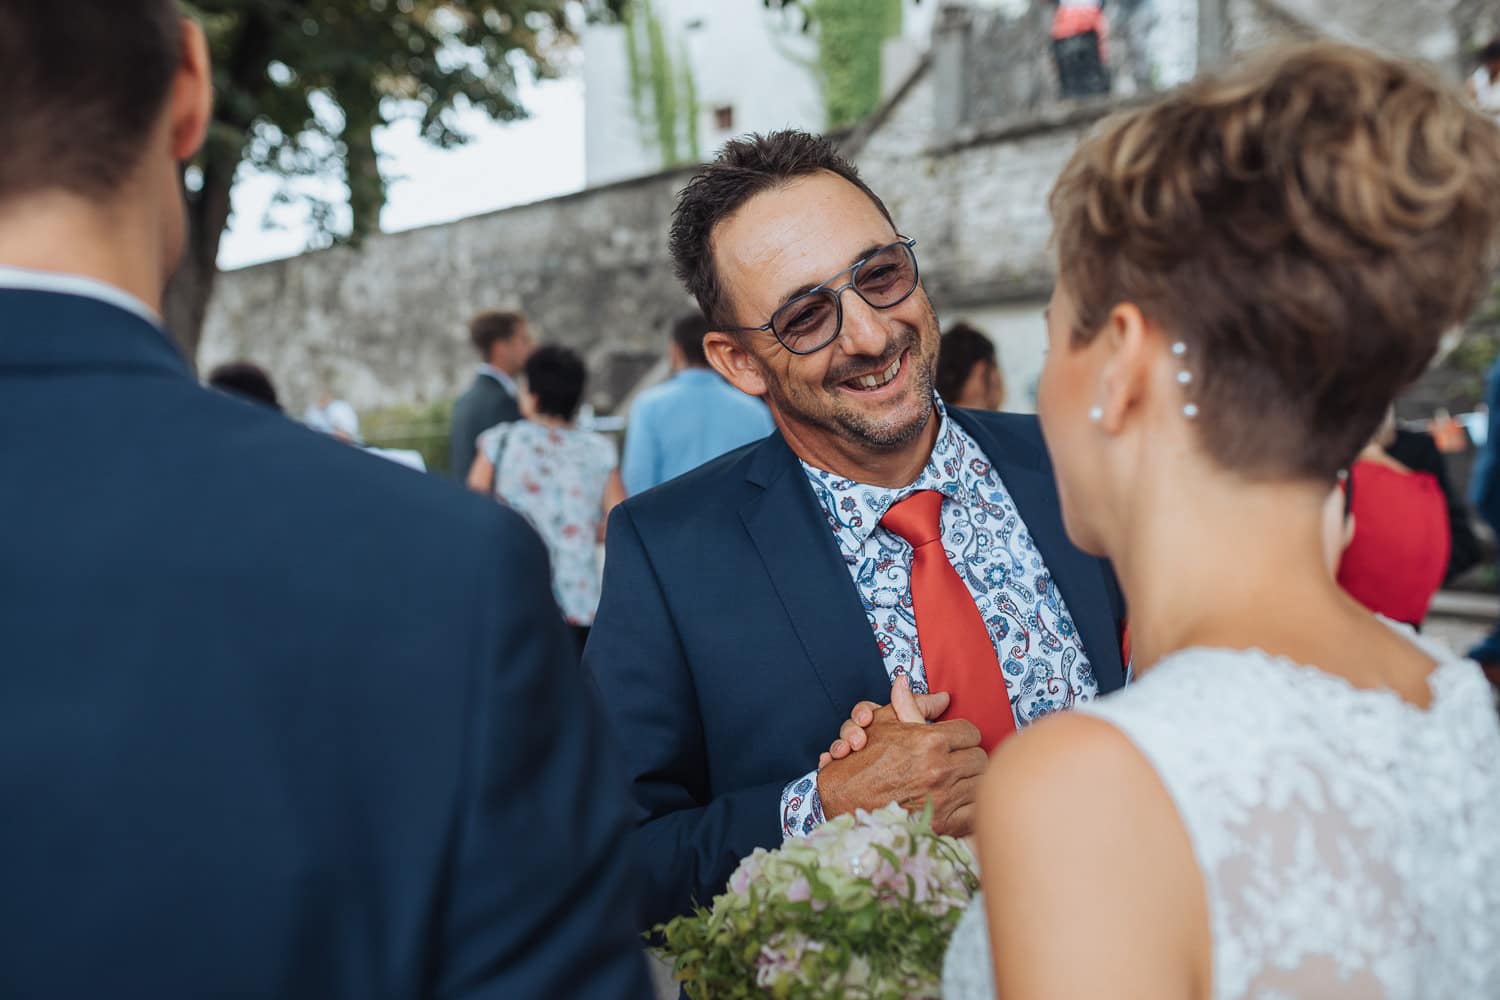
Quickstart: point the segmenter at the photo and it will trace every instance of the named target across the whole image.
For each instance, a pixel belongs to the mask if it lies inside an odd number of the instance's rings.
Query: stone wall
[[[666,251],[666,230],[675,194],[686,175],[679,172],[653,176],[430,228],[372,237],[360,248],[323,251],[222,274],[205,329],[200,358],[202,368],[242,356],[267,366],[295,411],[327,389],[361,409],[431,402],[456,393],[470,380],[477,358],[466,340],[465,322],[484,308],[523,308],[540,338],[581,348],[597,373],[592,387],[603,407],[622,396],[660,354],[669,323],[691,305],[671,271]]]

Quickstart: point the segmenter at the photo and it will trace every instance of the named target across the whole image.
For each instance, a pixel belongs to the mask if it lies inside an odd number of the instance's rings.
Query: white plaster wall
[[[820,132],[825,123],[822,99],[812,67],[817,51],[815,39],[801,31],[798,14],[767,10],[761,0],[653,0],[675,55],[679,41],[687,47],[698,90],[700,154],[707,159],[727,140],[741,134],[793,127]],[[619,25],[590,25],[583,30],[585,101],[586,181],[591,187],[661,169],[659,155],[646,143],[631,104],[624,29]],[[904,0],[903,47],[911,53],[925,50],[940,0]],[[734,108],[733,128],[722,130],[716,127],[714,110],[721,105]]]

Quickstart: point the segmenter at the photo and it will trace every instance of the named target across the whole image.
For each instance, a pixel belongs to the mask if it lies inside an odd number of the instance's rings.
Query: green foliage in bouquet
[[[861,812],[832,819],[806,838],[790,839],[776,851],[757,850],[736,869],[726,890],[712,904],[657,928],[665,942],[658,952],[673,962],[675,976],[693,1000],[746,998],[898,1000],[939,996],[943,958],[948,942],[978,883],[972,856],[963,842],[933,833],[930,810],[912,816],[894,804],[871,813]]]

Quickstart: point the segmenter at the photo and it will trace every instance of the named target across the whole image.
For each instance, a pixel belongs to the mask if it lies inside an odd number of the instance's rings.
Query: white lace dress
[[[1211,924],[1214,1000],[1339,1000],[1500,999],[1500,726],[1493,693],[1477,666],[1432,643],[1414,640],[1440,664],[1429,680],[1434,699],[1428,710],[1417,709],[1388,692],[1356,690],[1338,677],[1257,652],[1190,650],[1169,657],[1129,689],[1077,709],[1103,718],[1121,730],[1156,768],[1184,823],[1206,884]],[[944,998],[962,1000],[994,996],[982,897],[970,908],[950,945],[944,975]]]

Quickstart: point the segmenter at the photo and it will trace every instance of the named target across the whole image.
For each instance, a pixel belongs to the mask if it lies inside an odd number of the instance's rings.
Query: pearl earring
[[[1089,418],[1091,422],[1098,423],[1102,421],[1104,414],[1102,407],[1096,406],[1089,411]]]
[[[1185,389],[1192,384],[1194,380],[1192,372],[1186,368],[1181,368],[1176,375],[1176,382]],[[1180,360],[1184,358],[1188,349],[1185,342],[1177,341],[1171,345],[1171,354]],[[1189,420],[1195,419],[1199,414],[1199,408],[1195,403],[1189,402],[1183,406],[1182,412],[1184,417]]]

